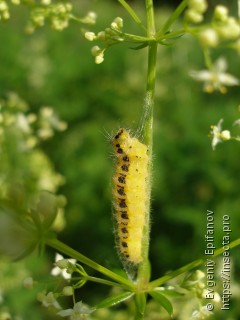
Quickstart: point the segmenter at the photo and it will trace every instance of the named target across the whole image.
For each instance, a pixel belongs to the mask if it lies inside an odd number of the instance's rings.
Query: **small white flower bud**
[[[199,13],[204,13],[206,11],[207,7],[207,1],[205,0],[189,0],[189,5],[188,3],[189,8],[190,8],[195,11]]]
[[[57,18],[52,18],[51,23],[52,28],[58,31],[62,31],[64,29],[68,27],[68,21],[66,18],[65,20]]]
[[[36,146],[38,141],[36,137],[33,136],[29,137],[26,141],[26,145],[28,149],[30,149]]]
[[[34,24],[40,27],[44,25],[45,19],[43,15],[37,14],[35,15],[33,15],[32,19]]]
[[[0,11],[2,12],[8,10],[8,7],[6,2],[5,1],[1,1],[0,4]]]
[[[103,50],[99,47],[98,46],[94,46],[93,48],[92,46],[91,52],[92,54],[95,58],[95,63],[97,64],[101,64],[104,60],[104,50]]]
[[[64,269],[68,267],[68,260],[66,259],[62,259],[57,261],[56,260],[55,265],[61,269]]]
[[[223,140],[227,140],[231,139],[231,135],[229,130],[223,130],[220,135],[221,139]]]
[[[186,19],[190,22],[194,23],[198,23],[202,22],[203,18],[202,14],[194,10],[190,9],[188,9],[185,14]]]
[[[104,58],[103,53],[101,54],[97,56],[96,55],[95,62],[97,64],[101,64],[104,60]]]
[[[91,24],[95,24],[96,23],[97,15],[95,12],[91,11],[89,12],[88,13],[86,17],[87,23]]]
[[[27,119],[29,123],[33,123],[36,122],[37,118],[36,114],[32,113],[31,113],[27,115]]]
[[[1,320],[11,320],[12,318],[12,316],[10,315],[11,314],[5,311],[4,310],[1,314]]]
[[[234,18],[229,18],[226,25],[218,27],[216,29],[220,37],[221,37],[224,39],[234,39],[239,37],[240,33],[240,27],[237,22]]]
[[[46,5],[46,6],[51,4],[51,0],[43,0],[40,2],[44,5]]]
[[[2,16],[4,20],[8,20],[10,18],[10,14],[9,11],[4,11],[2,15]]]
[[[101,41],[105,41],[106,37],[105,31],[101,31],[97,34],[97,38]]]
[[[96,39],[97,38],[94,32],[85,32],[85,34],[84,35],[87,40],[92,41]]]
[[[11,0],[11,2],[15,5],[19,5],[20,4],[20,0]]]
[[[50,107],[42,107],[40,111],[41,115],[44,117],[52,117],[54,112],[52,108]]]
[[[116,17],[112,23],[111,22],[111,27],[114,29],[120,29],[118,30],[122,29],[123,25],[123,19],[121,17],[117,17],[117,19]]]
[[[73,295],[73,288],[70,286],[65,286],[62,291],[63,295],[65,296],[69,296]]]
[[[236,125],[240,126],[240,119],[238,119],[232,124],[235,125]]]
[[[67,12],[71,12],[72,11],[72,7],[73,7],[71,3],[66,3],[65,6]]]
[[[32,277],[28,277],[24,279],[23,282],[23,286],[28,289],[32,289],[33,287],[33,278]]]
[[[214,17],[219,20],[224,21],[226,21],[228,17],[228,11],[227,7],[226,7],[222,5],[218,5],[218,7],[217,5],[214,11]]]
[[[94,46],[93,48],[92,46],[91,52],[93,56],[98,56],[100,54],[101,50],[102,49],[98,46]]]
[[[218,36],[217,32],[213,29],[209,29],[211,28],[204,30],[199,33],[199,39],[202,44],[203,45],[207,47],[216,47],[218,43]]]

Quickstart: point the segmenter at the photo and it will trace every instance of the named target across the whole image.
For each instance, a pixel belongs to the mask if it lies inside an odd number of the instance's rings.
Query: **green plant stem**
[[[137,285],[140,292],[144,290],[147,286],[149,281],[150,273],[150,269],[148,257],[149,249],[150,216],[150,208],[151,186],[152,157],[153,131],[153,118],[154,96],[155,86],[156,72],[157,42],[150,42],[148,49],[148,60],[147,83],[146,94],[144,104],[144,115],[142,127],[143,137],[144,142],[148,147],[149,153],[148,176],[148,184],[147,197],[148,201],[147,206],[147,211],[145,214],[145,223],[143,240],[142,244],[142,248],[143,262],[139,265],[137,281]],[[152,0],[146,0],[147,22],[147,26],[148,36],[153,37],[155,33],[154,13],[153,4]],[[142,310],[139,314],[143,314]],[[142,319],[138,317],[137,319]]]
[[[200,259],[198,259],[168,274],[149,283],[148,289],[149,291],[152,290],[157,287],[181,274],[199,266],[204,263],[207,259],[216,257],[223,253],[225,251],[222,246],[221,248],[217,249],[214,254],[215,255],[211,256],[206,255]],[[239,245],[240,245],[240,238],[233,241],[228,245],[230,249],[231,249]]]
[[[122,284],[125,289],[134,291],[134,287],[135,287],[133,283],[127,279],[121,276],[102,266],[78,252],[55,238],[48,238],[45,240],[45,244],[55,249],[56,249],[56,251],[64,254],[79,261],[84,264],[112,279],[121,284]]]
[[[148,188],[147,193],[147,210],[145,214],[145,223],[143,240],[142,247],[143,262],[140,264],[138,274],[138,282],[139,288],[144,288],[147,284],[149,280],[149,263],[148,259],[149,247],[150,220],[150,208],[151,188],[152,156],[153,134],[153,119],[154,97],[156,67],[157,43],[152,43],[149,45],[148,58],[148,63],[147,86],[147,90],[144,105],[144,119],[143,130],[144,142],[148,147],[149,158],[148,169],[148,179],[147,184]]]
[[[128,3],[124,0],[118,0],[121,5],[123,6],[133,19],[140,27],[146,31],[146,29],[144,25],[143,25],[141,20],[137,15],[135,12]]]
[[[113,287],[118,287],[125,288],[125,286],[116,282],[114,282],[107,280],[95,277],[93,277],[88,275],[84,277],[84,280],[91,281],[97,283],[104,284],[102,285],[107,285]]]
[[[205,61],[205,63],[208,69],[211,69],[213,65],[212,62],[209,49],[207,48],[203,48],[203,52]]]
[[[186,7],[189,1],[190,0],[183,0],[176,9],[170,16],[167,20],[166,22],[162,28],[156,35],[158,37],[164,35],[167,31],[168,33],[169,29],[171,26],[181,14]]]

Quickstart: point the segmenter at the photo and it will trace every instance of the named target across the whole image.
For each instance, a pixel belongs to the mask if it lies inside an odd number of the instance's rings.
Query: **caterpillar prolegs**
[[[116,159],[116,164],[115,173],[113,179],[113,192],[115,212],[117,240],[119,249],[122,257],[129,262],[135,265],[139,264],[142,260],[142,245],[144,232],[145,218],[148,203],[147,198],[147,185],[148,165],[149,159],[147,146],[140,142],[137,138],[131,137],[128,131],[124,129],[120,129],[112,141]]]

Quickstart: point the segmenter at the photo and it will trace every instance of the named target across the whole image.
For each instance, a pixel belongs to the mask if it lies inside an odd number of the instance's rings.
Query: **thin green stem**
[[[116,287],[125,288],[125,286],[116,282],[111,281],[104,279],[99,278],[90,276],[89,277],[88,275],[84,277],[85,280],[94,282],[106,285],[113,287],[115,286]]]
[[[132,34],[127,33],[113,29],[115,33],[119,34],[120,37],[124,38],[124,41],[139,42],[143,42],[149,41],[153,40],[149,37],[145,37]]]
[[[141,313],[137,311],[137,314],[136,312],[134,320],[144,320],[144,314],[141,314]]]
[[[77,260],[86,265],[110,278],[123,285],[126,289],[130,290],[134,290],[134,284],[127,279],[121,276],[102,266],[73,249],[55,238],[49,238],[45,240],[45,244],[53,248],[57,251]]]
[[[154,97],[155,87],[156,71],[157,49],[158,44],[155,42],[150,42],[148,49],[148,60],[147,83],[146,94],[144,104],[143,121],[141,129],[143,136],[144,143],[148,146],[149,154],[148,175],[148,179],[147,183],[148,187],[147,194],[147,209],[145,215],[145,221],[144,234],[142,244],[142,248],[143,262],[139,265],[137,283],[140,292],[147,287],[149,281],[150,275],[150,266],[148,258],[149,250],[150,217],[150,208],[151,186],[152,157],[153,131],[153,117]],[[147,24],[148,29],[147,31],[149,38],[150,36],[154,37],[155,33],[154,11],[153,4],[152,0],[146,0]]]
[[[205,62],[206,65],[208,69],[211,69],[213,64],[212,63],[212,62],[209,49],[208,48],[204,48],[203,51]]]
[[[155,23],[154,12],[153,1],[151,0],[145,0],[146,11],[147,23],[147,35],[151,37],[151,36],[155,37],[155,32],[156,34],[155,27]]]
[[[170,16],[167,20],[166,22],[161,29],[156,35],[157,37],[160,36],[164,35],[165,33],[169,31],[169,29],[171,26],[181,14],[186,7],[187,5],[189,0],[183,0],[176,9]]]
[[[168,274],[149,283],[148,289],[149,291],[154,289],[156,287],[160,286],[166,282],[185,272],[190,271],[190,270],[199,266],[205,262],[210,257],[207,255],[206,254],[203,258],[196,260]],[[229,245],[229,247],[230,249],[240,245],[240,238],[236,240],[231,242]],[[224,250],[222,246],[221,248],[217,249],[212,257],[213,258],[214,258],[218,256],[224,252]]]
[[[128,3],[124,0],[118,0],[120,3],[126,10],[137,24],[145,31],[146,31],[146,29],[144,25],[143,25],[141,20],[137,15],[135,12]]]
[[[176,31],[163,35],[157,37],[156,40],[158,42],[164,41],[164,40],[176,38],[182,36],[185,32],[185,30],[183,29],[179,29],[181,30]]]

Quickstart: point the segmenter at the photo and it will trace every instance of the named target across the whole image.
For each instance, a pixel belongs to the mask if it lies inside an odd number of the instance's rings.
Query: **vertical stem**
[[[148,191],[147,189],[148,197],[147,211],[145,214],[145,224],[143,242],[142,252],[143,256],[143,262],[139,266],[137,282],[138,281],[139,290],[144,289],[147,285],[149,281],[150,275],[150,269],[148,257],[149,249],[150,216],[150,208],[151,186],[152,157],[153,130],[153,118],[154,96],[155,86],[156,70],[157,48],[157,44],[154,40],[155,34],[154,9],[152,0],[146,0],[147,22],[147,28],[148,36],[153,38],[153,41],[149,43],[148,52],[148,62],[147,81],[146,94],[144,104],[144,121],[142,129],[143,129],[144,143],[148,146],[149,152],[148,177]]]
[[[152,161],[152,155],[153,133],[153,116],[154,98],[155,80],[156,66],[157,44],[153,43],[149,45],[148,58],[148,67],[147,82],[146,95],[144,104],[145,112],[145,120],[143,128],[144,142],[148,147],[149,152],[148,175],[148,182],[147,184],[148,188],[147,193],[148,193],[147,197],[148,201],[147,206],[147,211],[145,214],[145,222],[143,242],[142,252],[143,256],[143,261],[139,267],[138,278],[139,287],[145,287],[149,280],[149,263],[148,259],[149,247],[150,218],[150,203],[151,193]]]
[[[155,25],[154,14],[153,1],[151,0],[145,0],[146,11],[147,23],[147,33],[149,37],[154,36],[155,36]]]

